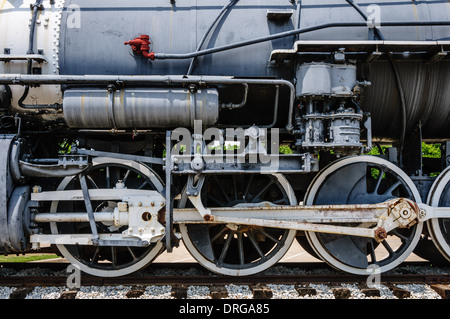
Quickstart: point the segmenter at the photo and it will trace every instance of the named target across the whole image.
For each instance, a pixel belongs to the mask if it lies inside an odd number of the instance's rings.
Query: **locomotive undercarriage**
[[[50,46],[38,54],[33,53],[38,11],[45,11],[42,1],[36,1],[30,22],[28,55],[18,54],[5,47],[0,59],[9,68],[0,77],[0,204],[0,241],[4,253],[26,253],[48,245],[55,246],[62,255],[86,273],[101,276],[122,276],[144,268],[165,250],[171,253],[181,239],[194,258],[205,267],[217,273],[236,276],[250,275],[265,270],[280,260],[296,238],[305,250],[340,270],[361,275],[387,271],[398,265],[411,254],[424,237],[431,238],[441,256],[450,261],[450,143],[443,138],[441,161],[434,172],[441,172],[433,179],[423,169],[421,149],[421,122],[406,123],[406,106],[402,103],[400,134],[388,133],[395,145],[379,156],[363,155],[372,149],[372,115],[360,107],[364,88],[372,84],[368,81],[357,81],[372,62],[382,60],[392,63],[400,96],[403,92],[394,60],[419,61],[432,71],[435,83],[442,78],[434,64],[447,59],[450,41],[388,41],[361,10],[357,10],[365,21],[336,22],[300,27],[301,2],[297,3],[298,27],[235,43],[201,49],[211,29],[237,1],[227,2],[193,53],[150,53],[150,35],[142,35],[126,43],[128,60],[147,67],[147,60],[193,59],[186,75],[58,75],[58,67],[40,76],[45,67],[59,64],[59,50],[66,47]],[[295,38],[294,49],[274,49],[264,67],[266,78],[249,73],[252,78],[192,74],[195,63],[204,56],[271,41]],[[368,27],[368,41],[302,41],[298,36],[323,29]],[[383,27],[447,27],[449,21],[383,21]],[[274,28],[291,21],[294,10],[268,11],[264,23]],[[44,87],[52,102],[25,104],[25,100],[35,87]],[[55,13],[53,43],[58,43],[62,14],[59,9]],[[11,74],[20,61],[27,63],[26,74]],[[77,30],[70,39],[71,26],[61,33],[74,44],[77,39]],[[287,145],[293,153],[280,155],[281,145]],[[17,94],[19,86],[26,86],[20,99]],[[408,125],[417,125],[414,137]],[[346,1],[357,9],[358,4]],[[66,55],[77,50],[67,49]]]
[[[5,176],[3,197],[9,199],[9,207],[2,212],[5,223],[2,241],[6,253],[22,253],[50,245],[84,272],[100,276],[121,276],[142,269],[166,250],[171,252],[181,238],[190,253],[200,264],[216,273],[235,276],[249,275],[265,270],[280,260],[296,238],[305,250],[340,270],[365,276],[374,271],[374,264],[382,272],[392,269],[406,259],[424,237],[431,238],[442,256],[449,259],[448,204],[449,171],[445,169],[436,181],[416,173],[409,177],[398,165],[399,159],[396,147],[391,147],[384,156],[361,155],[372,148],[371,116],[360,109],[358,102],[362,87],[371,83],[356,81],[356,68],[339,61],[334,63],[303,63],[297,72],[299,79],[311,79],[295,86],[286,80],[187,76],[99,77],[69,76],[52,77],[19,75],[14,77],[15,83],[28,84],[32,83],[78,85],[96,84],[97,88],[86,96],[78,94],[79,88],[69,88],[65,119],[86,128],[68,130],[58,121],[49,124],[61,128],[60,139],[46,136],[32,137],[26,115],[10,117],[10,134],[2,136]],[[135,116],[122,117],[117,111],[123,95],[143,95],[145,100],[162,91],[178,96],[186,93],[193,113],[184,115],[184,126],[173,130],[166,129],[144,130],[148,123],[144,117],[136,130],[126,130],[120,125]],[[216,112],[241,110],[261,87],[272,92],[273,105],[267,112],[274,114],[271,123],[247,125],[209,124]],[[241,87],[239,96],[225,102],[215,100],[228,86]],[[94,110],[102,96],[107,96],[108,113],[100,113]],[[198,105],[206,108],[205,100],[213,103],[213,112],[206,116],[198,115]],[[279,101],[288,106],[288,119],[279,118]],[[293,151],[289,154],[279,154],[280,144],[289,145]],[[153,89],[132,90],[123,87],[147,84]],[[89,128],[89,123],[105,128],[113,124],[113,130]],[[85,114],[79,107],[81,101],[92,111]],[[163,119],[167,114],[161,108],[155,113]],[[108,83],[106,90],[97,87],[104,82]],[[335,52],[335,62],[343,52]],[[45,157],[43,149],[54,157]],[[277,123],[287,123],[283,129]]]
[[[86,272],[100,276],[120,276],[139,270],[150,263],[165,249],[171,252],[181,238],[192,255],[205,267],[215,272],[228,275],[249,275],[266,269],[281,259],[296,238],[310,252],[340,270],[363,275],[368,274],[373,263],[386,271],[396,266],[413,252],[422,235],[425,224],[442,255],[448,256],[447,220],[450,213],[446,205],[450,174],[448,168],[434,182],[425,205],[412,178],[389,160],[368,155],[321,157],[330,164],[321,168],[320,156],[309,153],[280,154],[268,148],[272,140],[286,138],[278,135],[279,131],[254,126],[238,131],[217,130],[218,137],[204,141],[197,125],[188,139],[176,131],[146,135],[141,145],[147,145],[146,151],[138,155],[111,151],[130,147],[129,143],[103,141],[90,135],[78,139],[78,145],[73,144],[70,151],[55,158],[31,157],[25,133],[2,136],[3,153],[10,185],[4,188],[12,190],[6,215],[8,228],[3,234],[4,249],[9,253],[21,253],[54,244],[63,256]],[[224,151],[225,141],[231,137],[237,147]],[[157,157],[165,143],[165,157]],[[136,136],[136,132],[124,133],[128,138]],[[352,145],[349,152],[362,149]],[[294,189],[290,183],[303,182]],[[213,147],[218,140],[223,143]]]

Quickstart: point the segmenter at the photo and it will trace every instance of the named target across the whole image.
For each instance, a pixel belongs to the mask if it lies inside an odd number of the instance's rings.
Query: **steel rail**
[[[105,278],[92,276],[84,274],[81,277],[81,286],[112,286],[121,285],[125,286],[148,285],[200,285],[205,286],[235,284],[233,285],[266,284],[306,284],[313,283],[317,284],[366,283],[368,276],[360,276],[348,274],[334,273],[328,274],[308,274],[256,275],[244,277],[234,277],[219,275],[195,275],[189,276],[171,275],[167,276],[131,275],[120,277]],[[450,275],[446,274],[380,274],[380,284],[389,284],[408,283],[423,284],[450,283]],[[66,286],[67,284],[67,276],[2,276],[0,279],[0,286]]]

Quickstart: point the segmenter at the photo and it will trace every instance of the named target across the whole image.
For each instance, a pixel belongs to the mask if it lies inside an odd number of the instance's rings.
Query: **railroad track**
[[[178,264],[153,264],[144,271],[131,275],[115,278],[103,278],[80,274],[78,283],[71,278],[72,272],[67,272],[68,263],[18,263],[0,264],[0,286],[10,290],[9,299],[40,298],[36,290],[54,289],[51,298],[70,299],[88,297],[89,289],[94,290],[93,298],[108,298],[112,294],[119,298],[145,298],[159,289],[157,293],[148,298],[179,299],[236,299],[323,298],[341,299],[380,298],[402,299],[417,298],[450,299],[450,275],[447,268],[438,269],[424,262],[403,263],[399,268],[401,272],[381,274],[375,282],[367,276],[356,276],[337,272],[322,263],[283,263],[261,274],[244,277],[231,277],[213,274],[194,263]],[[416,289],[428,291],[428,295],[417,296]],[[42,294],[41,298],[48,298]]]

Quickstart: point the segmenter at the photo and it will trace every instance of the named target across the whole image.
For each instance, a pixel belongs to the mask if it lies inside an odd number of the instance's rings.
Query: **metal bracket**
[[[79,178],[79,179],[82,190],[83,195],[86,208],[89,219],[90,226],[92,233],[92,241],[95,246],[98,245],[99,236],[98,234],[97,227],[95,223],[94,213],[93,211],[91,202],[88,188],[85,175],[81,174],[80,173]]]
[[[166,156],[165,167],[166,179],[165,196],[166,200],[165,229],[166,238],[165,236],[165,244],[167,252],[171,253],[173,249],[172,246],[173,221],[173,210],[171,189],[172,183],[172,177],[173,163],[171,153],[172,146],[171,135],[171,131],[166,131]]]
[[[38,234],[31,235],[31,243],[65,244],[70,245],[76,244],[83,245],[106,246],[123,246],[144,247],[161,239],[165,233],[165,228],[159,221],[159,211],[165,206],[165,198],[155,191],[149,191],[139,195],[127,195],[123,196],[114,211],[89,214],[90,204],[85,205],[89,213],[83,212],[38,213],[33,215],[31,222],[43,223],[48,222],[89,222],[93,230],[91,234],[60,234],[56,235]],[[125,226],[129,227],[121,233],[98,233],[95,223],[102,223],[112,230]]]
[[[213,221],[215,217],[211,214],[211,210],[204,207],[201,198],[201,190],[205,179],[205,175],[199,175],[195,176],[193,175],[189,175],[188,178],[186,195],[191,202],[198,211],[204,220],[209,221]],[[197,177],[197,179],[194,186],[194,182]]]
[[[24,61],[31,60],[35,61],[40,64],[43,63],[48,63],[47,59],[44,55],[40,54],[32,54],[16,55],[4,54],[0,54],[0,61],[7,63],[8,62],[13,61],[17,61],[21,60]]]
[[[367,138],[367,143],[366,152],[367,152],[371,151],[372,147],[372,126],[371,117],[370,113],[365,113],[364,115],[368,117],[364,123],[364,127],[366,128],[367,132],[366,134]]]
[[[9,200],[14,188],[11,172],[9,165],[10,161],[10,152],[11,146],[15,140],[16,136],[14,135],[0,135],[0,172],[1,176],[0,181],[0,247],[8,249],[11,248],[10,235],[8,225],[8,204]]]
[[[165,234],[165,229],[163,225],[158,222],[158,212],[165,204],[165,200],[161,195],[157,194],[158,195],[144,196],[128,196],[123,198],[124,202],[119,204],[118,210],[127,205],[128,217],[128,229],[122,233],[124,237],[136,237],[141,239],[144,245],[148,245],[149,243],[154,242]]]
[[[157,158],[146,156],[133,155],[117,153],[91,150],[81,149],[76,149],[75,154],[94,156],[101,157],[106,157],[115,158],[134,161],[155,164],[164,165],[165,161],[161,158]]]

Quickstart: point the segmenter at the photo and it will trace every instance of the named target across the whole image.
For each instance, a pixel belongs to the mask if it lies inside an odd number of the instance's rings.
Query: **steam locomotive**
[[[96,276],[122,276],[143,269],[164,251],[172,252],[182,240],[190,254],[205,268],[222,275],[243,276],[259,273],[277,263],[296,239],[305,250],[345,273],[368,274],[376,268],[382,273],[396,267],[414,252],[431,260],[450,260],[450,38],[450,5],[449,1],[363,0],[155,0],[151,1],[85,0],[2,0],[0,6],[0,240],[2,253],[24,253],[50,246],[83,271]],[[431,159],[421,156],[424,141],[440,144],[440,157]]]

